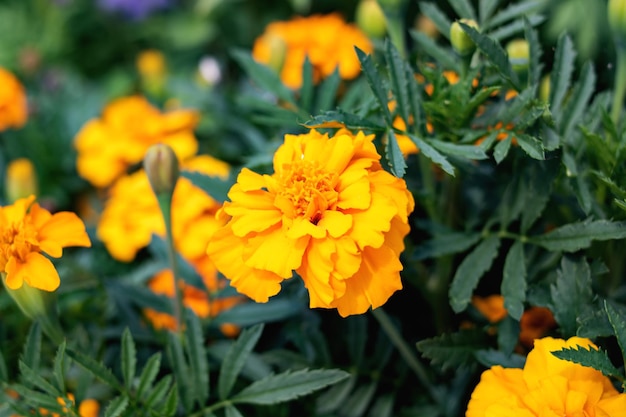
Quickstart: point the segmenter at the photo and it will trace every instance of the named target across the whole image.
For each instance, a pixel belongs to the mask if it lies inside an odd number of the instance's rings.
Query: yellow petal
[[[23,263],[12,256],[6,266],[7,279],[6,277],[7,286],[11,289],[17,289],[21,287],[24,282],[32,287],[47,291],[54,291],[60,286],[60,278],[54,266],[50,260],[44,256],[35,252],[29,253]]]
[[[320,239],[326,236],[326,232],[324,228],[319,225],[315,225],[305,218],[295,218],[292,223],[287,232],[287,238],[295,240],[308,235],[316,239]]]
[[[67,212],[60,212],[55,214],[39,229],[38,238],[40,242],[40,248],[51,256],[58,257],[62,255],[62,248],[70,246],[76,246],[91,247],[91,242],[85,230],[85,226],[75,213]]]
[[[342,236],[352,227],[352,216],[338,211],[334,211],[326,210],[322,215],[322,217],[318,223],[318,226],[327,230],[329,235],[335,238]]]
[[[292,276],[292,271],[298,268],[302,261],[303,254],[310,238],[308,235],[295,240],[289,238],[280,227],[274,227],[246,241],[243,251],[243,256],[245,264],[250,268],[272,272],[284,278],[288,278]]]
[[[380,247],[384,241],[384,232],[390,231],[391,221],[397,210],[394,204],[385,196],[378,193],[373,193],[370,207],[366,210],[347,210],[345,211],[353,216],[353,224],[351,229],[348,234],[357,242],[358,246],[362,249],[368,246],[375,248]]]
[[[301,266],[297,271],[303,280],[305,285],[309,292],[310,304],[310,308],[322,307],[323,308],[331,308],[331,304],[335,297],[334,289],[329,285],[331,271],[335,268],[331,257],[335,251],[335,246],[333,241],[328,239],[313,239],[310,243],[303,260]]]

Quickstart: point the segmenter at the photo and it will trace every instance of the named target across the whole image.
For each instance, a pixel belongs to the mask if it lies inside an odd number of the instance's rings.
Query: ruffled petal
[[[54,291],[60,286],[60,279],[58,273],[50,260],[44,256],[35,252],[28,254],[24,262],[20,262],[17,258],[12,257],[7,264],[6,269],[7,276],[6,281],[8,287],[15,290],[21,287],[24,282],[32,287],[46,291]]]
[[[91,242],[86,232],[84,224],[76,214],[71,212],[60,212],[55,214],[39,229],[38,236],[41,250],[54,257],[60,257],[62,253],[62,248],[73,246],[91,247]]]
[[[334,267],[332,256],[335,251],[335,246],[333,240],[323,239],[312,239],[308,247],[301,266],[297,271],[302,278],[309,293],[310,303],[310,308],[322,307],[323,308],[330,308],[331,304],[335,297],[334,289],[329,285],[330,275]]]
[[[310,238],[308,235],[294,240],[289,238],[280,227],[275,227],[247,240],[243,249],[243,258],[246,266],[255,269],[269,271],[278,275],[284,278],[288,278],[292,276],[292,271],[300,267],[303,255]]]
[[[332,211],[328,210],[323,213],[322,217],[318,223],[319,227],[327,230],[329,235],[334,238],[338,238],[346,233],[352,226],[352,216],[338,211]]]

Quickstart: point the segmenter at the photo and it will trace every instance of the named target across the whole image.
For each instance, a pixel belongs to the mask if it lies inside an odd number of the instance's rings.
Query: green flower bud
[[[609,0],[608,5],[608,16],[609,24],[612,30],[617,34],[621,36],[626,36],[626,0]]]
[[[524,39],[514,39],[507,44],[506,48],[509,58],[511,64],[514,71],[519,72],[523,72],[528,69],[530,53],[530,49],[528,42]]]
[[[550,74],[546,74],[541,80],[539,87],[539,97],[542,101],[547,102],[549,101],[550,91],[551,89]]]
[[[474,20],[468,19],[461,19],[460,21],[456,21],[451,25],[450,32],[450,38],[452,46],[459,55],[464,56],[470,55],[475,51],[476,47],[475,43],[463,29],[459,22],[463,23],[478,30],[479,30],[479,26]]]
[[[273,70],[278,74],[280,74],[286,58],[287,52],[287,43],[282,37],[278,36],[271,34],[273,35],[268,35],[267,40],[269,48],[271,52],[269,62],[267,62],[267,66]]]
[[[170,146],[163,144],[157,144],[150,147],[146,152],[143,163],[145,171],[147,175],[154,193],[158,196],[163,195],[171,195],[173,191],[179,176],[179,167],[178,158]]]
[[[380,38],[384,36],[386,32],[386,21],[385,16],[380,6],[376,0],[361,0],[357,7],[355,18],[357,25],[369,36],[375,38]]]

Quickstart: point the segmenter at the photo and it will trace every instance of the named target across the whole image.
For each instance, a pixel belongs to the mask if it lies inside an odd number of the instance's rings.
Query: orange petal
[[[60,212],[54,214],[42,227],[39,231],[38,238],[40,241],[40,248],[51,256],[56,257],[60,257],[62,253],[62,248],[70,246],[76,246],[91,247],[91,242],[85,230],[85,226],[75,213],[67,212]]]
[[[303,254],[310,238],[308,235],[295,240],[289,238],[279,226],[274,228],[247,240],[243,252],[243,257],[246,265],[251,268],[273,272],[281,277],[288,278],[292,276],[292,271],[296,269],[301,265]]]
[[[11,289],[18,289],[25,282],[32,287],[47,291],[54,291],[60,286],[60,278],[54,266],[50,260],[37,252],[33,252],[27,255],[25,262],[21,262],[12,256],[6,266],[7,279],[6,277],[7,286]]]

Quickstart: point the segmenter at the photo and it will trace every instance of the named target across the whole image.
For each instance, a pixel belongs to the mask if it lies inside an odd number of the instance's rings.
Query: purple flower
[[[98,0],[100,7],[105,10],[113,12],[118,12],[133,20],[141,20],[145,18],[154,11],[165,8],[170,5],[171,0]]]

